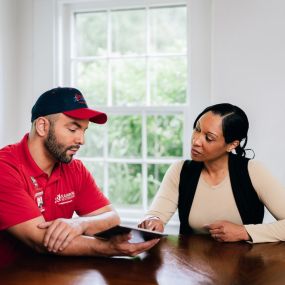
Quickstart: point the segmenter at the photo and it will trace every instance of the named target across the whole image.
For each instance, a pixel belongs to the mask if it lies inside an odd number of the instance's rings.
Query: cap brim
[[[100,124],[104,124],[107,120],[107,116],[105,113],[94,110],[87,108],[81,108],[79,109],[72,110],[70,111],[66,111],[62,113],[66,115],[77,119],[86,120],[88,120],[95,123]]]

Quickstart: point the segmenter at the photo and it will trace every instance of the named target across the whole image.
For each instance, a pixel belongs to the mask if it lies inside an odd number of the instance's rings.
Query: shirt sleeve
[[[149,209],[146,214],[146,217],[155,216],[159,218],[166,224],[170,219],[176,211],[178,206],[178,193],[181,169],[184,161],[179,161],[172,164],[166,172],[159,189]]]
[[[82,162],[77,161],[78,171],[75,173],[80,173],[80,181],[78,181],[79,187],[76,202],[76,213],[80,216],[88,214],[110,204],[110,201],[105,197],[103,193],[97,185],[94,179],[89,171],[85,167]]]
[[[245,226],[247,231],[252,239],[253,243],[285,241],[285,209],[284,205],[285,197],[285,188],[261,163],[257,161],[251,160],[248,165],[249,173],[252,183],[260,199],[269,211],[277,220],[277,221],[270,223],[265,224],[247,225]]]
[[[10,227],[15,225],[37,217],[41,215],[41,213],[28,191],[27,186],[24,178],[20,173],[16,166],[9,162],[1,161],[0,162],[0,225],[0,230],[4,230]]]

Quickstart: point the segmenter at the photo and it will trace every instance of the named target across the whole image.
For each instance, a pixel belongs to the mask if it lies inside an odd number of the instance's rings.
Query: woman
[[[236,241],[269,242],[285,240],[285,189],[259,162],[247,159],[245,155],[245,147],[247,143],[247,134],[249,125],[246,114],[239,107],[225,103],[213,105],[207,108],[198,116],[194,123],[191,145],[191,161],[179,161],[170,166],[166,173],[159,190],[144,220],[139,226],[152,230],[163,231],[165,225],[178,208],[181,234],[198,233],[208,233],[218,241],[232,242]],[[270,224],[262,224],[264,213],[264,205],[278,221]]]

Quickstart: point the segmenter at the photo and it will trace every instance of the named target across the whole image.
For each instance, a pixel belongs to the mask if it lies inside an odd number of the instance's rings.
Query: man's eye
[[[75,132],[77,130],[75,129],[69,129],[70,132]]]

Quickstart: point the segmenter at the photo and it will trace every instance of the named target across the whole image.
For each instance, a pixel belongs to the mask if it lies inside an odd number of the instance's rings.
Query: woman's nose
[[[197,134],[195,135],[193,135],[192,138],[192,145],[198,146],[201,145],[201,140],[199,135]]]

